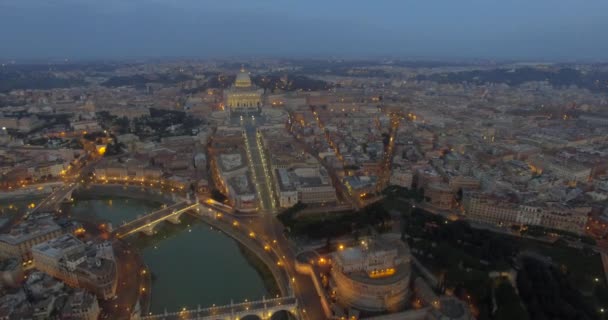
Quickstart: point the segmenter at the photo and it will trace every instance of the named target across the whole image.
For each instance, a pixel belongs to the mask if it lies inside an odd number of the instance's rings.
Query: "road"
[[[284,266],[287,272],[292,278],[292,287],[299,304],[302,318],[308,320],[326,319],[320,300],[313,283],[309,276],[297,273],[295,269],[295,254],[288,240],[283,233],[284,227],[273,215],[265,215],[256,219],[249,219],[245,223],[252,229],[264,236],[263,240],[273,244],[273,249],[276,250],[277,254],[283,258]]]
[[[389,131],[389,141],[384,153],[384,158],[383,158],[381,175],[378,181],[377,191],[381,191],[388,186],[390,181],[392,161],[393,157],[396,134],[398,130],[401,123],[401,116],[397,114],[390,114],[391,119],[390,122],[391,123]]]
[[[259,149],[259,145],[256,136],[256,127],[251,124],[244,123],[246,150],[248,156],[252,177],[258,194],[260,206],[260,212],[267,213],[272,213],[275,209],[275,205],[273,199],[271,180],[264,163],[263,156]]]
[[[48,197],[43,200],[29,213],[30,215],[36,212],[41,211],[54,211],[56,208],[58,203],[62,201],[68,194],[78,187],[78,184],[74,182],[69,182],[58,188],[51,193]]]
[[[295,254],[288,240],[283,233],[284,227],[276,218],[274,214],[276,210],[272,188],[272,179],[267,167],[264,162],[264,155],[261,146],[256,138],[257,133],[256,123],[245,118],[243,124],[245,129],[247,153],[250,158],[250,164],[260,199],[261,208],[259,217],[241,219],[241,224],[247,225],[247,227],[260,237],[263,242],[270,244],[273,251],[280,257],[286,272],[291,277],[291,283],[294,294],[298,300],[302,318],[315,320],[326,318],[318,295],[310,277],[297,273],[295,269]],[[334,184],[344,192],[345,188],[337,176],[331,172],[329,172]],[[346,197],[350,199],[348,193]]]
[[[334,169],[328,165],[324,160],[319,157],[318,152],[305,143],[299,140],[291,128],[289,131],[293,136],[295,142],[299,145],[297,146],[315,157],[326,169],[332,181],[332,184],[336,190],[339,199],[350,203],[353,208],[360,208],[364,206],[364,204],[358,194],[356,195],[350,192]],[[334,152],[337,158],[344,164],[342,155],[340,154],[338,149],[329,136],[329,134],[326,130],[324,125],[318,114],[313,110],[311,110],[319,128],[325,132],[324,137]]]
[[[85,165],[79,168],[77,167],[72,167],[63,178],[64,180],[64,185],[60,188],[56,189],[35,208],[29,213],[30,215],[38,211],[52,211],[56,209],[57,203],[63,200],[67,194],[71,192],[79,186],[79,183],[85,183],[85,177],[89,175],[93,170],[95,165],[101,159],[97,157],[87,161]]]
[[[101,319],[130,319],[133,306],[140,297],[141,294],[146,294],[150,291],[146,284],[150,281],[148,275],[142,272],[145,268],[142,257],[138,254],[127,244],[121,241],[113,241],[113,245],[117,267],[117,281],[116,298],[113,300],[107,300],[101,301],[102,315]]]

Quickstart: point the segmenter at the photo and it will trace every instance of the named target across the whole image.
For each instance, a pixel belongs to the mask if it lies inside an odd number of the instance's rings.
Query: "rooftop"
[[[46,217],[44,218],[39,218],[26,220],[12,228],[9,233],[4,234],[0,234],[0,241],[13,245],[15,245],[61,229],[61,227],[50,217]]]
[[[252,86],[252,82],[248,72],[245,71],[244,67],[241,67],[241,68],[238,74],[237,74],[234,86],[238,88],[248,88]]]
[[[238,175],[228,179],[228,183],[233,190],[238,194],[241,195],[250,194],[254,192],[253,186],[247,174],[242,174],[244,175]]]
[[[8,259],[0,260],[0,271],[9,271],[13,270],[17,267],[20,266],[20,261],[16,258],[10,258]]]
[[[219,161],[222,171],[227,171],[225,172],[233,171],[242,167],[246,165],[243,154],[240,152],[236,153],[224,153],[219,155]]]
[[[42,243],[36,245],[32,247],[33,251],[43,252],[45,255],[54,257],[55,258],[60,258],[67,255],[74,254],[78,251],[84,250],[84,243],[71,234],[65,234],[65,235],[58,237]]]

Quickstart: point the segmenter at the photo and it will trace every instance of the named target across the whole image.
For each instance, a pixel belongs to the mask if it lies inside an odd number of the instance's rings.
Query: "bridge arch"
[[[286,308],[284,309],[277,310],[271,315],[270,320],[293,320],[297,319],[297,316],[292,312],[293,311]]]

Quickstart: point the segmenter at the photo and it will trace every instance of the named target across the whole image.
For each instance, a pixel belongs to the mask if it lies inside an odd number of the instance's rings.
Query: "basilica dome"
[[[243,67],[242,67],[236,77],[235,86],[235,87],[239,87],[243,88],[244,87],[251,87],[252,84],[251,79],[248,73],[248,71],[247,73]]]

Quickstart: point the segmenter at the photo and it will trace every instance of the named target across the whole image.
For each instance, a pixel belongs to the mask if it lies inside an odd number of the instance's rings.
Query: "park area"
[[[569,247],[566,242],[548,243],[532,239],[497,233],[487,230],[473,228],[464,220],[451,221],[417,208],[404,210],[403,204],[395,208],[394,203],[387,202],[388,210],[398,210],[401,214],[401,225],[402,237],[407,241],[416,257],[442,280],[446,288],[474,306],[479,319],[522,319],[522,314],[535,314],[529,319],[606,319],[606,314],[600,310],[608,307],[608,290],[600,256],[589,247],[577,248]],[[544,277],[542,281],[536,281],[533,287],[526,291],[527,299],[520,299],[514,304],[513,299],[521,296],[522,290],[521,281],[516,281],[513,271],[520,275],[522,271],[527,269],[535,271],[525,273],[536,279]],[[524,265],[521,261],[521,256],[534,257],[533,261]],[[496,300],[497,310],[492,314],[492,294]],[[560,317],[555,318],[552,310],[562,310]],[[518,296],[510,283],[518,287],[520,295]],[[511,283],[508,278],[501,275],[511,275]],[[549,288],[561,288],[556,291]]]
[[[541,241],[524,234],[518,236],[473,227],[466,221],[459,219],[449,219],[412,206],[423,198],[420,192],[403,193],[398,190],[385,190],[385,198],[358,211],[298,216],[305,205],[299,205],[284,212],[279,217],[292,237],[302,237],[310,239],[327,239],[329,244],[332,238],[350,236],[354,238],[374,232],[396,231],[392,226],[400,226],[402,239],[408,243],[414,255],[433,273],[441,280],[444,288],[470,304],[478,319],[608,319],[608,287],[600,256],[588,241],[577,241],[577,247],[570,247],[567,241],[561,240],[550,242],[544,236]],[[520,280],[527,277],[531,287]]]

